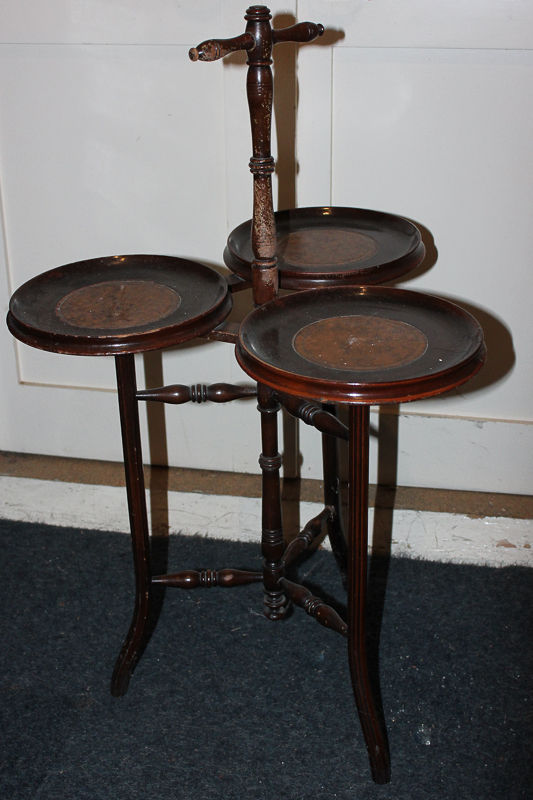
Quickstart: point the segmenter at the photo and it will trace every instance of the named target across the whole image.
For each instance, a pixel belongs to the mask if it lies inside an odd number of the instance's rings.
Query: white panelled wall
[[[293,0],[271,9],[275,17],[322,22],[327,29],[322,41],[300,48],[297,54],[297,196],[299,206],[330,204],[373,208],[406,216],[421,226],[428,251],[426,263],[402,285],[449,297],[478,315],[490,346],[487,366],[472,383],[450,396],[401,407],[399,430],[398,483],[408,485],[532,494],[533,413],[533,343],[530,308],[533,291],[533,157],[531,143],[533,130],[533,5],[525,0]],[[209,36],[230,37],[243,32],[245,3],[240,0],[125,0],[111,4],[103,0],[7,0],[0,5],[0,182],[3,241],[0,297],[5,312],[10,292],[35,274],[58,265],[100,255],[145,251],[193,258],[223,269],[222,254],[228,231],[251,214],[250,139],[243,58],[215,64],[190,63],[187,49]],[[121,451],[112,359],[58,356],[15,344],[4,326],[0,327],[0,449],[120,461]],[[258,472],[259,424],[253,401],[222,405],[190,405],[166,408],[169,463],[176,466]],[[248,381],[237,365],[230,344],[197,342],[163,354],[166,382]],[[320,448],[317,433],[307,428],[300,431],[302,477],[320,478]],[[238,294],[236,315],[244,314],[250,299]],[[140,384],[143,380],[143,359],[138,358]],[[376,449],[374,440],[372,471],[375,480]],[[146,457],[149,451],[143,414]]]

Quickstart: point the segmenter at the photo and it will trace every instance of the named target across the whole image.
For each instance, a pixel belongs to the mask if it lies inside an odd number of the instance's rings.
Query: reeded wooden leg
[[[355,699],[369,757],[373,780],[380,785],[390,781],[390,759],[386,735],[377,714],[369,680],[366,650],[366,598],[367,576],[369,449],[369,408],[365,406],[349,406],[350,451],[348,555],[348,650],[350,670]]]
[[[150,551],[139,421],[136,393],[136,382],[134,356],[129,354],[115,357],[127,494],[135,573],[135,606],[131,625],[114,668],[111,684],[111,692],[114,697],[121,697],[126,693],[131,675],[140,656],[149,618],[152,601]]]
[[[261,416],[262,451],[259,461],[262,471],[262,543],[265,616],[270,619],[276,620],[284,617],[287,610],[287,602],[280,581],[283,576],[284,568],[283,559],[284,549],[280,485],[281,456],[278,450],[277,416],[280,406],[273,397],[273,391],[266,386],[258,385],[258,406]]]
[[[347,584],[347,545],[343,522],[341,489],[340,482],[340,472],[339,441],[337,437],[323,434],[322,438],[324,493],[324,506],[332,506],[334,510],[327,523],[328,529],[328,535],[335,558],[339,567],[345,589]],[[323,410],[337,417],[337,410],[334,404],[322,403]]]

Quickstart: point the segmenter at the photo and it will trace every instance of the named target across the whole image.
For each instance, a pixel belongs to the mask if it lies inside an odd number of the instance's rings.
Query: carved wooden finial
[[[272,47],[279,42],[310,42],[325,32],[322,25],[305,22],[280,30],[272,29],[270,21],[273,17],[265,5],[252,5],[247,10],[245,16],[247,22],[246,31],[242,36],[227,40],[207,40],[188,52],[192,61],[213,61],[237,50],[246,50],[248,54],[247,92],[252,132],[253,154],[249,164],[254,182],[252,232],[251,242],[253,254],[252,267],[252,283],[255,305],[261,305],[275,298],[278,293],[278,274],[276,254],[276,235],[271,178],[275,165],[271,152],[271,127],[273,94],[272,63]]]

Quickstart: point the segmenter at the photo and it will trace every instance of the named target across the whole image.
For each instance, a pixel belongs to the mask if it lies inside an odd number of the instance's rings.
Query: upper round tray
[[[69,354],[102,355],[140,352],[174,345],[206,333],[225,319],[231,310],[232,303],[225,280],[211,268],[199,263],[175,257],[155,255],[125,255],[99,258],[73,263],[45,272],[22,285],[11,298],[7,324],[13,335],[25,343],[40,349]]]
[[[275,212],[277,243],[277,256],[281,287],[298,290],[320,286],[379,284],[405,274],[420,264],[426,252],[419,231],[414,224],[401,217],[372,210],[336,207],[314,207]],[[248,220],[233,230],[228,239],[223,258],[227,267],[247,280],[251,280],[251,264],[253,257],[251,242],[251,230],[252,220]]]
[[[482,329],[471,315],[450,302],[417,292],[381,287],[336,287],[296,293],[280,298],[254,310],[242,324],[236,354],[242,368],[256,380],[286,393],[330,402],[372,404],[410,401],[442,393],[458,386],[473,376],[482,366],[485,356]]]

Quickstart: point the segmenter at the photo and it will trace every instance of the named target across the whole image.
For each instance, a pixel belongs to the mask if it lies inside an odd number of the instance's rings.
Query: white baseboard
[[[533,566],[533,521],[496,517],[476,519],[457,514],[409,510],[396,510],[393,517],[392,554],[436,561],[502,566],[515,564]],[[125,488],[10,477],[0,477],[0,517],[7,519],[127,533],[129,529]],[[199,534],[215,538],[259,543],[261,524],[261,502],[258,498],[178,492],[168,492],[169,525],[171,533],[180,532],[187,535]],[[318,503],[301,502],[300,517],[302,526],[322,509]],[[369,530],[373,531],[374,509],[369,510]]]

